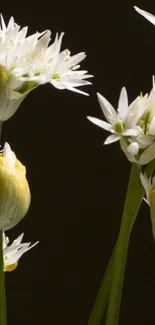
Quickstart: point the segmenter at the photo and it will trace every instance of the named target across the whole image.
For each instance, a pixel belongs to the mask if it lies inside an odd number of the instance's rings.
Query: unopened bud
[[[20,222],[20,220],[24,217],[28,210],[30,203],[30,192],[28,183],[26,177],[26,169],[16,157],[12,151],[8,143],[5,143],[4,149],[0,154],[0,229],[5,230],[9,229],[13,227]]]

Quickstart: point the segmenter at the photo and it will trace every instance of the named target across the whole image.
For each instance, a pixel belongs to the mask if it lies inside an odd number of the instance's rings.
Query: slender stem
[[[4,268],[3,251],[3,230],[0,230],[0,325],[7,325],[6,307],[6,303],[5,288],[5,283]],[[1,138],[2,126],[3,122],[1,120],[0,122],[0,140]]]
[[[101,321],[105,318],[105,315],[108,303],[109,295],[111,287],[114,269],[114,261],[117,244],[118,243],[116,243],[106,271],[104,276],[99,290],[91,313],[88,321],[88,325],[101,325]],[[150,177],[155,167],[155,160],[153,160],[146,166],[145,171],[149,178]],[[130,232],[131,232],[136,216],[135,214],[135,219],[134,217],[131,221],[130,228]],[[140,185],[140,191],[141,197],[142,199],[144,193],[144,189]],[[137,179],[139,186],[139,178],[140,168],[136,170],[138,171]],[[133,178],[133,171],[131,174]],[[135,185],[134,181],[133,183],[133,187]],[[128,186],[128,190],[129,192],[129,188]],[[131,194],[134,195],[134,194],[135,193]],[[131,206],[132,208],[132,203]],[[122,292],[122,287],[121,290]]]
[[[122,219],[119,236],[117,241],[117,245],[113,265],[113,274],[111,288],[109,295],[107,312],[106,316],[106,320],[105,325],[117,325],[118,323],[122,292],[124,276],[125,268],[127,257],[129,243],[131,231],[135,220],[138,213],[143,196],[144,192],[139,176],[141,171],[140,167],[134,164],[132,166],[130,178],[126,197]]]
[[[5,291],[5,287],[4,270],[3,253],[3,232],[4,231],[0,230],[0,323],[1,325],[5,325],[7,324],[6,317],[6,304]]]
[[[87,325],[96,325],[101,324],[101,322],[103,318],[107,307],[108,297],[109,292],[112,279],[113,262],[115,253],[116,246],[114,247],[113,253],[109,261],[109,263],[103,278],[98,292],[96,298],[92,311],[89,318],[88,323]]]

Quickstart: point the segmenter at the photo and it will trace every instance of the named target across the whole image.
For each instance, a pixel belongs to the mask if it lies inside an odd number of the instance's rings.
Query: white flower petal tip
[[[31,243],[21,243],[22,239],[24,234],[22,234],[15,240],[14,240],[10,246],[8,246],[9,240],[9,238],[5,236],[5,233],[3,233],[3,249],[4,267],[4,271],[8,271],[8,272],[12,271],[16,268],[18,264],[18,260],[20,259],[22,255],[35,246],[39,243],[39,241],[35,242],[32,246]]]
[[[141,9],[136,6],[134,6],[134,9],[145,18],[150,21],[154,26],[155,24],[155,16],[146,11],[145,11]]]
[[[123,87],[120,94],[118,106],[118,110],[120,117],[123,123],[124,119],[125,120],[128,113],[128,99],[127,92],[125,87]]]
[[[92,116],[87,116],[87,118],[88,120],[101,128],[102,128],[108,131],[111,131],[112,128],[110,124],[104,121],[97,118],[91,117]]]
[[[113,125],[117,123],[118,122],[118,118],[117,113],[113,107],[107,99],[101,95],[102,94],[97,93],[97,97],[103,113],[108,122]]]
[[[147,175],[142,173],[141,171],[140,178],[140,179],[144,189],[145,189],[146,197],[147,198],[143,198],[146,203],[150,206],[150,201],[149,199],[150,193],[152,186],[150,179],[148,179]]]
[[[104,145],[110,144],[120,140],[121,136],[116,134],[113,134],[111,135],[105,140]]]

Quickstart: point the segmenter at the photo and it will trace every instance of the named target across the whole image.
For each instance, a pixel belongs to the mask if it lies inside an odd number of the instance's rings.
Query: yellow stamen
[[[18,262],[16,262],[10,265],[4,266],[4,271],[6,272],[10,272],[16,269],[16,268],[18,264]]]

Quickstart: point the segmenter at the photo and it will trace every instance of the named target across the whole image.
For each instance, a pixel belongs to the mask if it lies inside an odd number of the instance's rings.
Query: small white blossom
[[[113,133],[105,140],[104,144],[109,144],[113,142],[117,141],[121,139],[121,137],[134,137],[139,135],[142,131],[140,126],[137,126],[137,123],[143,114],[145,109],[144,103],[144,99],[139,96],[128,106],[128,101],[127,92],[124,86],[121,91],[119,99],[117,113],[112,105],[108,102],[106,98],[97,93],[98,99],[102,110],[104,115],[108,122],[108,123],[99,119],[92,117],[88,116],[88,119],[95,124],[104,129]]]
[[[4,267],[4,271],[12,271],[17,267],[18,261],[24,253],[25,253],[32,248],[38,244],[38,241],[34,243],[34,244],[30,246],[31,243],[21,243],[24,234],[22,234],[14,240],[10,246],[8,246],[9,242],[9,238],[5,236],[5,234],[3,231],[3,249]]]
[[[126,155],[129,161],[137,163],[141,165],[146,164],[155,158],[155,92],[154,77],[153,80],[153,87],[149,95],[142,96],[142,94],[139,96],[128,106],[128,101],[126,89],[122,88],[120,95],[117,112],[113,107],[104,97],[99,94],[97,94],[100,105],[104,115],[108,122],[108,123],[99,119],[92,117],[88,116],[89,120],[98,126],[112,133],[105,141],[104,144],[108,144],[119,140],[122,149]]]
[[[76,87],[92,84],[85,79],[92,77],[92,75],[88,75],[86,70],[78,70],[80,66],[79,64],[86,56],[84,52],[71,56],[70,51],[68,50],[61,51],[61,44],[64,33],[61,33],[59,38],[57,34],[53,43],[49,45],[51,38],[51,32],[47,30],[41,33],[37,32],[32,35],[27,37],[28,26],[20,29],[20,26],[15,23],[13,17],[11,17],[7,26],[6,26],[2,16],[1,17],[0,40],[0,120],[3,121],[11,117],[15,112],[27,94],[36,87],[41,84],[50,83],[55,87],[59,89],[66,89],[88,95]]]

